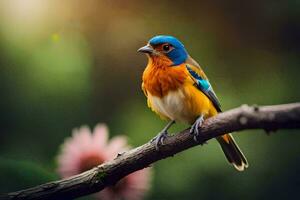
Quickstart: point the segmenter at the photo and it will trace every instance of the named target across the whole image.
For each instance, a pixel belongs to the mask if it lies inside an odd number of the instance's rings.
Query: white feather
[[[172,91],[168,92],[168,94],[161,98],[159,97],[153,96],[149,93],[148,97],[154,110],[164,115],[170,119],[173,120],[180,122],[188,123],[189,120],[190,122],[190,117],[191,117],[188,111],[189,111],[186,105],[186,98],[182,89],[178,89],[177,91]]]

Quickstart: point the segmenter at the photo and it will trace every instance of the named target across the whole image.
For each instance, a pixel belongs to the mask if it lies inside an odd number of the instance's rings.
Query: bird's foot
[[[197,139],[200,133],[199,128],[200,127],[202,126],[204,120],[204,116],[202,115],[200,116],[199,116],[191,127],[190,130],[190,134],[191,134],[195,137],[193,137],[196,142],[199,142],[198,139]]]
[[[173,120],[169,122],[158,135],[151,140],[151,144],[153,142],[155,143],[155,147],[157,151],[159,150],[159,146],[164,144],[164,140],[167,136],[168,138],[168,131],[167,133],[168,129],[176,122]]]
[[[159,151],[159,147],[160,145],[164,145],[164,139],[168,137],[168,132],[164,130],[162,131],[150,141],[153,142],[154,142],[156,150]]]

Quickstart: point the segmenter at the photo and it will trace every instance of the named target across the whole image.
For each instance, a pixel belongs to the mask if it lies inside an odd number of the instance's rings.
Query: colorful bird
[[[193,134],[196,141],[199,134],[199,128],[205,119],[217,115],[221,110],[219,101],[207,77],[199,65],[187,52],[183,44],[175,37],[163,35],[159,35],[150,39],[147,45],[137,50],[146,54],[148,58],[148,63],[143,73],[143,78],[142,89],[147,98],[148,106],[163,119],[170,121],[153,140],[158,151],[159,146],[163,144],[164,139],[168,136],[168,129],[176,122],[181,122],[191,124],[190,133]],[[234,140],[231,134],[228,133],[216,138],[225,154],[227,159],[237,170],[242,171],[249,166],[245,157]]]

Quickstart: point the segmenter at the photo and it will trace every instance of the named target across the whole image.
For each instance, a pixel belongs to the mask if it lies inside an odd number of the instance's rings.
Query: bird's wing
[[[204,72],[201,68],[199,64],[189,56],[187,60],[186,61],[186,67],[191,77],[194,81],[197,88],[203,92],[211,101],[215,107],[218,112],[221,112],[221,106],[219,101],[207,77]]]

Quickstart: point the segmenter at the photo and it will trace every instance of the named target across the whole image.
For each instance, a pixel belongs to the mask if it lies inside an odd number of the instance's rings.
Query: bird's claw
[[[198,139],[197,139],[200,134],[199,127],[201,127],[203,123],[204,119],[203,115],[201,115],[201,116],[197,118],[197,119],[191,127],[190,130],[190,134],[191,134],[195,137],[193,137],[196,142],[199,142]]]
[[[164,139],[169,136],[168,135],[167,131],[163,131],[161,132],[151,140],[151,143],[154,142],[156,150],[159,151],[159,147],[160,145],[164,145]]]

